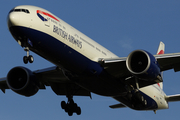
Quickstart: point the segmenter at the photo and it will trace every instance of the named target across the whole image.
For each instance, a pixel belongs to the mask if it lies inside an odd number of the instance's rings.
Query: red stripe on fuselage
[[[37,10],[37,13],[40,13],[44,15],[48,16],[53,19],[59,22],[59,20],[50,14],[42,11],[41,10]]]

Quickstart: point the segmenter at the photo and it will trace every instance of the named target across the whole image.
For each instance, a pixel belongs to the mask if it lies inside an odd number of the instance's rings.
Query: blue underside
[[[81,76],[78,80],[79,84],[80,84],[91,91],[97,94],[108,96],[118,95],[119,93],[127,91],[125,90],[124,84],[116,80],[112,79],[112,76],[105,72],[104,69],[99,63],[92,61],[70,47],[51,36],[42,32],[33,29],[22,27],[14,27],[10,29],[13,36],[17,36],[15,38],[18,36],[21,36],[21,38],[29,38],[31,45],[30,43],[28,47],[34,52],[51,62],[63,68],[68,71],[70,71],[74,74]],[[144,97],[148,102],[148,104],[146,108],[141,108],[144,109],[157,109],[157,105],[155,101],[153,99],[146,95],[142,93]],[[28,44],[27,40],[26,41]]]
[[[141,93],[143,96],[147,101],[147,106],[144,108],[142,109],[149,110],[154,110],[158,108],[158,105],[157,104],[153,99],[142,92]]]

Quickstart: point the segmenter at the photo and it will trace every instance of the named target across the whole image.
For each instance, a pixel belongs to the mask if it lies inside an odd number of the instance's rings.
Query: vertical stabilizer
[[[160,42],[158,49],[157,54],[164,54],[165,50],[165,44],[162,42]]]
[[[166,53],[165,52],[165,44],[162,42],[160,42],[157,53],[158,55]],[[162,82],[157,84],[159,85],[162,90],[163,88],[163,83]],[[163,77],[163,72],[161,72],[161,76]]]

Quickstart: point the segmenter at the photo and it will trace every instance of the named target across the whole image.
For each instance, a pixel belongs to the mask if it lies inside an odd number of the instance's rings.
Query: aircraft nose
[[[20,20],[19,21],[20,17],[19,19],[19,14],[16,12],[10,12],[8,15],[7,20],[9,29],[11,26],[19,25],[18,24]]]

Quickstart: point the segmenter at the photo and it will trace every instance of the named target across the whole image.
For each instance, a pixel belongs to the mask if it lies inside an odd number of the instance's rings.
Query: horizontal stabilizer
[[[126,106],[120,103],[121,104],[117,104],[109,106],[109,107],[113,109],[120,108],[125,108]]]
[[[166,96],[166,100],[169,102],[173,102],[180,101],[180,94],[175,94],[177,95]]]

